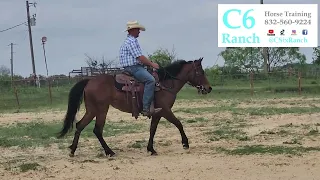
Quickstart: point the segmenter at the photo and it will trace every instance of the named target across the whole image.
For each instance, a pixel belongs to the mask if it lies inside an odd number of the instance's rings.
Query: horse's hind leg
[[[157,127],[161,118],[160,116],[152,116],[152,118],[150,126],[150,132],[149,139],[147,147],[147,151],[152,153],[150,154],[152,155],[157,155],[157,152],[155,151],[153,146],[155,133],[156,133]]]
[[[77,148],[78,143],[81,132],[93,119],[94,118],[94,114],[90,112],[87,111],[83,117],[80,121],[76,123],[76,129],[72,145],[70,146],[69,147],[71,151],[70,154],[71,157],[73,157],[75,152]]]
[[[106,117],[107,111],[108,113],[109,105],[105,106],[103,105],[99,107],[99,110],[97,114],[96,119],[95,127],[93,131],[96,136],[98,139],[105,152],[106,156],[110,155],[110,157],[114,156],[115,154],[109,147],[106,143],[104,139],[102,134],[105,123]]]

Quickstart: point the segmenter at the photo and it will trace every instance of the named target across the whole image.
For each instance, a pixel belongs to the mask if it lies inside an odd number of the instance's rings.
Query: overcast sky
[[[96,0],[92,1],[84,0],[36,0],[38,8],[30,7],[31,14],[37,13],[37,24],[32,28],[36,67],[37,74],[46,74],[41,41],[41,36],[47,36],[48,40],[46,46],[49,74],[66,74],[73,69],[78,69],[82,66],[86,66],[84,53],[97,57],[103,56],[112,60],[118,56],[119,48],[126,36],[123,31],[128,20],[137,20],[146,27],[147,31],[141,33],[139,39],[144,54],[151,53],[159,47],[170,49],[174,46],[179,58],[190,60],[204,56],[204,67],[216,64],[223,65],[224,61],[221,57],[217,61],[217,55],[223,48],[217,48],[217,3],[259,3],[259,0],[144,0]],[[7,44],[15,43],[14,50],[14,73],[28,76],[32,71],[27,26],[23,25],[12,30],[0,33],[0,65],[10,66],[10,48]],[[0,31],[26,21],[26,10],[25,1],[19,0],[0,0],[1,13],[0,20]],[[319,0],[265,0],[264,4],[281,3],[319,4]],[[301,48],[302,52],[306,54],[309,63],[311,62],[312,48]]]

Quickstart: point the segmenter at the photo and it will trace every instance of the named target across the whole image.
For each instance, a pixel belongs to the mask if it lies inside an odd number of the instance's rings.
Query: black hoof
[[[158,155],[156,151],[152,148],[147,148],[147,151],[152,153],[150,154],[153,156],[154,156]]]
[[[113,152],[110,152],[105,154],[107,155],[105,156],[114,157],[117,155]]]
[[[189,149],[189,145],[187,144],[183,144],[183,149]]]
[[[151,156],[157,156],[159,154],[157,152],[153,152],[152,151]]]

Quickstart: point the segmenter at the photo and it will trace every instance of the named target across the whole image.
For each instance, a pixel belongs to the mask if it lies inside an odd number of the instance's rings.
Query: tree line
[[[300,52],[298,47],[276,47],[266,48],[266,57],[262,48],[254,47],[247,47],[233,48],[229,47],[219,53],[219,56],[223,57],[224,61],[224,66],[220,67],[217,65],[213,65],[212,67],[204,68],[208,76],[212,75],[231,74],[247,72],[261,72],[268,73],[276,71],[289,64],[295,64],[302,66],[306,64],[306,56]],[[157,63],[162,67],[167,65],[179,59],[176,52],[174,48],[171,49],[159,48],[152,53],[147,55],[150,60]],[[88,66],[92,68],[96,69],[100,72],[103,73],[105,69],[119,66],[117,58],[113,59],[108,59],[103,56],[101,58],[90,56],[85,53],[85,61]],[[2,65],[0,68],[0,80],[10,80],[10,69],[7,67]],[[316,47],[318,48],[313,48],[313,53],[312,64],[320,65],[320,47]],[[25,79],[21,75],[15,74],[13,79]]]

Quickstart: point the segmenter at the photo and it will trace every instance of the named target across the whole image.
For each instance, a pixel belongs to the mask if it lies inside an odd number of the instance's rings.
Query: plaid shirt
[[[142,64],[137,58],[142,55],[142,52],[139,44],[137,39],[130,35],[128,35],[123,44],[120,48],[120,57],[119,55],[120,65],[123,67],[131,66],[133,65]]]

